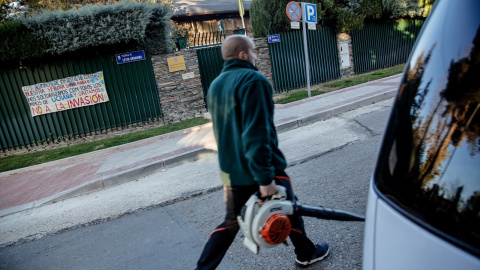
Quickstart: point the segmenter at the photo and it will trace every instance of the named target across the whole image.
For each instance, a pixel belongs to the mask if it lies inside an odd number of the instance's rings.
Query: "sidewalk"
[[[216,146],[211,123],[200,126],[86,154],[21,169],[0,173],[0,217],[36,207],[42,205],[114,186],[146,176],[155,172],[197,160],[216,153]],[[275,105],[275,124],[279,133],[287,131],[314,122],[323,120],[347,111],[392,97],[396,94],[401,77],[401,74],[339,90],[285,105]]]

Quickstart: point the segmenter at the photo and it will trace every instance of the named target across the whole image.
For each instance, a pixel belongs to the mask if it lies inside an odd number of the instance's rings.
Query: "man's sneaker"
[[[296,260],[295,264],[300,267],[306,267],[313,264],[314,263],[322,260],[328,256],[329,254],[329,248],[328,244],[324,243],[320,244],[315,245],[315,252],[311,259],[307,261],[301,261],[297,259]]]

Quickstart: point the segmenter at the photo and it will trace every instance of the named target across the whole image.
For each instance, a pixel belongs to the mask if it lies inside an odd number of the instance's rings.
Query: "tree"
[[[382,7],[382,0],[364,0],[360,3],[358,12],[364,15],[366,19],[367,18],[378,19],[382,17],[383,10]]]
[[[27,27],[14,20],[7,20],[0,24],[0,34],[3,38],[0,42],[0,62],[5,66],[9,66],[29,58],[40,57],[50,46],[47,40],[37,38],[32,32],[27,29]]]
[[[290,0],[271,1],[267,0],[253,0],[250,9],[250,22],[252,26],[255,37],[267,36],[269,28],[274,32],[284,32],[290,30],[290,22],[286,14],[286,7]],[[317,17],[333,19],[335,27],[339,32],[344,31],[360,29],[362,27],[365,16],[356,12],[361,6],[362,0],[307,0],[303,2],[313,3],[317,5]],[[381,1],[379,0],[363,0],[368,2],[375,1]]]
[[[303,2],[315,3],[317,7],[318,18],[329,18],[333,22],[333,26],[337,32],[347,32],[362,29],[365,19],[388,20],[402,18],[407,18],[426,17],[430,11],[435,0],[308,0]],[[281,0],[277,1],[263,0],[253,0],[250,9],[250,21],[253,29],[254,37],[263,37],[267,35],[270,30],[276,32],[284,32],[290,30],[290,23],[286,14],[286,6],[290,0]]]
[[[435,1],[436,0],[382,0],[383,10],[385,16],[391,18],[407,18],[426,17],[429,13]]]
[[[269,27],[273,24],[275,28],[271,29],[275,32],[280,32],[285,31],[285,27],[286,19],[281,16],[281,6],[286,5],[286,0],[280,1],[272,1],[268,6],[266,1],[257,0],[252,2],[250,8],[250,23],[253,29],[254,37],[265,37],[268,33]]]

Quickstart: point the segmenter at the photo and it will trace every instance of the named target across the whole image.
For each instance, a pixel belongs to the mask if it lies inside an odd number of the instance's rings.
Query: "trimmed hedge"
[[[17,37],[8,39],[5,43],[2,39],[0,51],[0,60],[3,62],[34,57],[42,55],[61,55],[74,52],[99,48],[103,50],[115,51],[119,48],[144,50],[152,54],[157,54],[170,51],[172,47],[172,41],[170,37],[171,21],[170,23],[171,11],[170,5],[164,4],[151,4],[144,2],[121,1],[116,3],[104,5],[99,4],[82,6],[81,8],[64,11],[44,11],[33,17],[18,18],[17,22],[4,22],[5,27],[0,27],[0,36],[7,34],[11,36],[13,29],[21,29]],[[28,44],[26,48],[20,49],[22,44]]]

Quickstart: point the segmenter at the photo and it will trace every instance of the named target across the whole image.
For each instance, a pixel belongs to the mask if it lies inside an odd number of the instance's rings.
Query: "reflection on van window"
[[[390,139],[386,136],[384,144],[389,152],[381,154],[376,173],[376,185],[392,202],[406,210],[428,226],[432,226],[451,239],[458,240],[470,250],[480,251],[480,31],[479,27],[471,43],[465,45],[462,52],[448,55],[440,42],[434,40],[422,49],[418,57],[408,64],[399,92],[389,125],[395,130]]]

